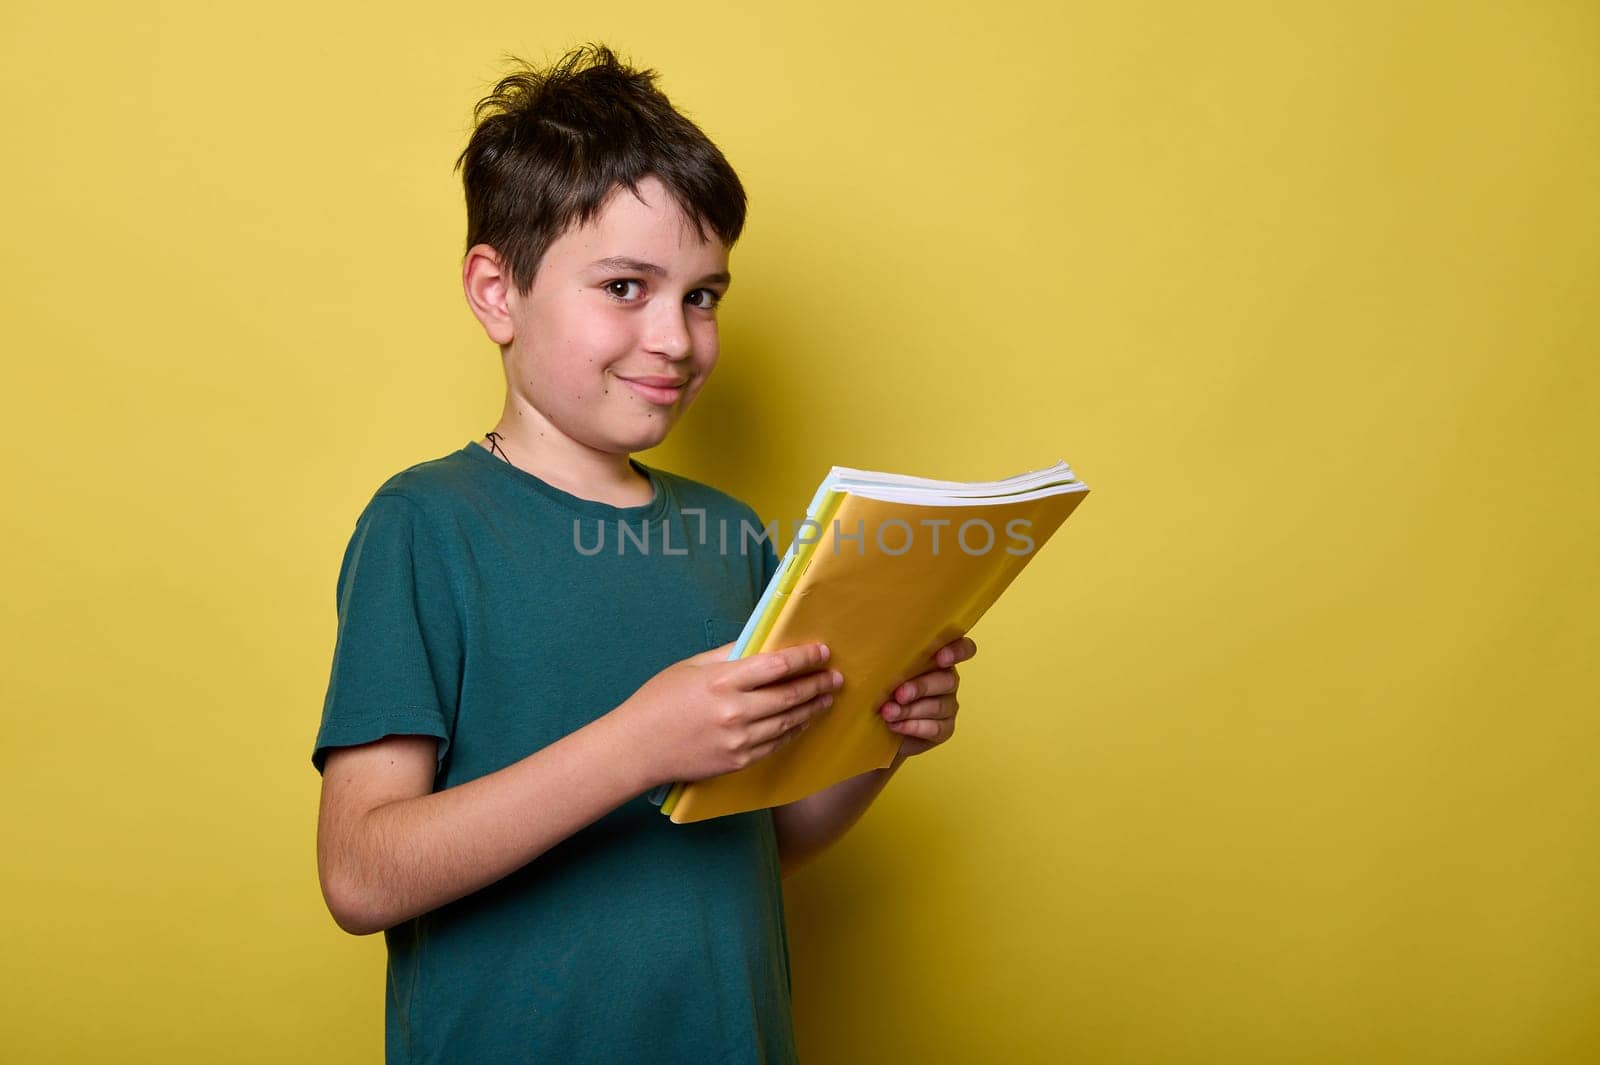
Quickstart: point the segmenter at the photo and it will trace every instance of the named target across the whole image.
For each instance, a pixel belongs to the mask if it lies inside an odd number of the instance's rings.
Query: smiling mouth
[[[672,405],[681,395],[687,379],[677,380],[666,378],[650,378],[636,379],[621,377],[639,396],[656,405]],[[661,384],[651,382],[667,382]]]

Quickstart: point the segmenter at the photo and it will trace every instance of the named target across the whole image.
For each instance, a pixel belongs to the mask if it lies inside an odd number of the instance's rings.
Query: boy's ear
[[[478,244],[469,249],[463,263],[463,287],[469,307],[480,322],[489,338],[498,345],[505,346],[514,339],[515,329],[510,300],[514,298],[512,278],[499,254],[489,244]]]

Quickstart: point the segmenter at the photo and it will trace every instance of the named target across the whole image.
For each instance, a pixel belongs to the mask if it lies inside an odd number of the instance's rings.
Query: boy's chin
[[[631,431],[619,434],[629,452],[648,449],[663,443],[676,423],[676,416],[659,414],[652,418],[643,419],[646,425],[631,427]]]

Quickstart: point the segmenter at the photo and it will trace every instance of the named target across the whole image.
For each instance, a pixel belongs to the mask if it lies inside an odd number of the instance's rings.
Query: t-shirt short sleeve
[[[359,517],[342,562],[337,583],[337,634],[328,688],[312,756],[313,767],[321,774],[329,748],[364,744],[391,735],[427,735],[439,739],[435,769],[443,766],[459,699],[463,644],[460,618],[447,569],[421,510],[403,495],[376,494]]]

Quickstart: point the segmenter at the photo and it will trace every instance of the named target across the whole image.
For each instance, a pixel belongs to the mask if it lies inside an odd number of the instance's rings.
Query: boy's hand
[[[832,703],[832,693],[844,679],[835,671],[824,668],[828,655],[825,644],[809,643],[728,661],[733,641],[668,666],[649,680],[614,712],[624,718],[646,761],[651,785],[702,779],[744,768],[782,746]]]
[[[896,757],[896,761],[924,752],[945,741],[953,735],[958,704],[956,693],[960,679],[954,665],[975,656],[977,644],[969,637],[964,636],[940,648],[929,662],[937,668],[914,676],[896,687],[889,701],[880,706],[879,712],[891,729],[904,737]]]

